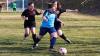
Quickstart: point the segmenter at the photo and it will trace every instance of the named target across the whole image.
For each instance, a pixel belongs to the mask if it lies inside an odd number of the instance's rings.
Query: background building
[[[1,10],[6,11],[12,11],[12,6],[14,5],[12,5],[15,1],[16,5],[17,11],[21,11],[25,9],[28,5],[29,0],[0,0],[0,3],[6,3],[3,5],[3,9]]]

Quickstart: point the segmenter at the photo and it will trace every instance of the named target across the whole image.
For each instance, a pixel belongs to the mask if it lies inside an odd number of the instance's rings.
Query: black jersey
[[[36,11],[38,10],[34,9],[33,11],[28,10],[30,9],[25,9],[27,10],[24,10],[21,16],[29,17],[28,18],[28,20],[31,21],[35,21],[35,15],[39,15],[42,14]]]
[[[61,13],[66,12],[66,10],[62,8],[61,8],[57,10],[57,18],[59,18],[61,14]]]
[[[59,9],[58,9],[56,13],[57,13],[57,18],[56,20],[55,21],[54,26],[56,30],[60,29],[61,27],[61,22],[57,20],[58,19],[59,19],[59,18],[61,14],[62,13],[67,11],[61,8]]]
[[[38,13],[37,10],[29,11],[31,10],[28,9],[24,10],[21,16],[29,17],[28,18],[28,20],[25,20],[24,23],[24,28],[30,27],[28,28],[35,27],[36,27],[35,16],[36,15],[40,15],[42,13]]]

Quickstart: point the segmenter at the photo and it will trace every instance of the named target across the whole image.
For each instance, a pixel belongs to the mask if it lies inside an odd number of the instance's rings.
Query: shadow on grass
[[[73,44],[83,44],[88,45],[86,44],[91,45],[99,45],[100,43],[99,41],[73,41],[72,45]]]
[[[68,26],[65,28],[91,28],[92,27],[93,28],[100,27],[100,26]]]
[[[16,44],[18,43],[12,42],[0,42],[0,45],[11,45]]]
[[[53,52],[50,52],[50,56],[62,56],[59,52],[55,51],[51,51]]]
[[[0,53],[44,53],[41,51],[44,51],[48,48],[46,47],[41,47],[34,49],[23,47],[0,47]]]
[[[80,54],[84,53],[87,54],[92,53],[90,54],[96,53],[94,54],[99,53],[100,55],[100,51],[96,51],[90,50],[75,50],[67,53],[74,54],[72,53]]]
[[[41,54],[39,55],[44,54],[44,55],[47,54],[51,56],[63,56],[61,55],[56,51],[50,51],[49,52],[48,47],[40,47],[32,50],[31,48],[19,47],[0,47],[0,53],[19,53],[32,54]]]
[[[0,41],[0,45],[9,45],[18,44],[16,42],[4,41]]]
[[[100,42],[96,41],[98,42],[91,42],[79,41],[72,41],[72,43],[70,44],[66,44],[67,46],[70,45],[81,45],[79,44],[84,45],[100,45]],[[59,42],[56,44],[60,45],[64,44],[63,45],[66,43],[60,42]]]

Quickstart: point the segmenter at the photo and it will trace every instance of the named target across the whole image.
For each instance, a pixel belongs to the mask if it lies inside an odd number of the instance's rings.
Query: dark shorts
[[[39,35],[43,36],[48,32],[50,34],[57,31],[56,30],[54,27],[48,28],[44,27],[40,27],[40,30]]]
[[[25,20],[24,23],[24,28],[28,28],[27,27],[29,28],[36,27],[36,23],[33,21],[29,21]]]
[[[16,11],[16,8],[13,8],[13,11]]]
[[[54,23],[54,26],[57,31],[58,30],[61,28],[61,22],[57,21]]]

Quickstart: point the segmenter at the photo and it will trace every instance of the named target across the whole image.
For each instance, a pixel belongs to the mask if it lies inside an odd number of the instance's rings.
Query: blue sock
[[[56,37],[52,37],[50,41],[50,48],[53,48],[56,42]]]

